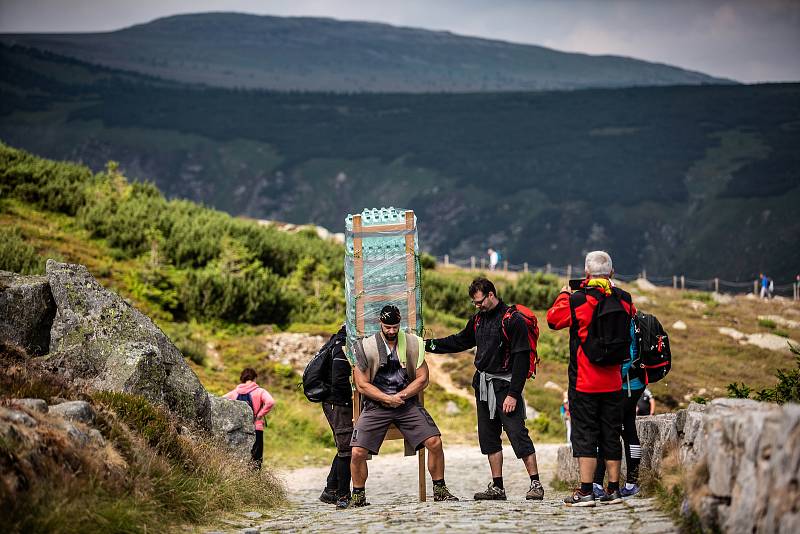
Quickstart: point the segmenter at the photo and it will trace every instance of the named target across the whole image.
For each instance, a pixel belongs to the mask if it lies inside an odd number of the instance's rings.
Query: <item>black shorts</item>
[[[594,457],[600,456],[608,460],[621,460],[622,454],[620,439],[622,428],[624,404],[623,391],[600,393],[584,393],[569,389],[569,404],[572,423],[571,441],[574,457]]]
[[[352,419],[353,417],[353,410],[351,406],[338,405],[323,401],[322,405],[324,413],[333,433],[335,442],[337,449],[337,455],[341,457],[347,457],[351,456],[350,440],[352,435],[353,429]]]
[[[473,380],[473,388],[475,389],[478,427],[478,436],[481,453],[487,455],[502,451],[501,433],[504,429],[517,458],[524,458],[536,452],[525,423],[526,413],[524,400],[518,400],[514,411],[508,414],[502,412],[502,404],[508,393],[510,386],[508,382],[497,380],[490,381],[490,387],[494,387],[496,399],[495,419],[490,419],[488,402],[479,400],[479,397],[476,380]]]
[[[398,408],[387,408],[368,399],[355,425],[350,442],[350,447],[361,447],[373,454],[377,454],[384,440],[389,427],[393,423],[398,429],[409,444],[416,450],[422,448],[426,440],[433,436],[440,436],[441,433],[429,413],[415,400],[410,400]]]

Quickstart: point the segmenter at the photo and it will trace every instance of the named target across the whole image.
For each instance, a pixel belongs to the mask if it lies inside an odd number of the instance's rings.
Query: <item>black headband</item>
[[[399,309],[395,306],[391,305],[387,305],[382,308],[380,315],[380,322],[389,325],[395,325],[401,323],[401,317]]]

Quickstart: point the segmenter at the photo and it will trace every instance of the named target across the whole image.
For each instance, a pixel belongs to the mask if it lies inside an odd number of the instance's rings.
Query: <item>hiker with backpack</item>
[[[530,478],[530,486],[525,499],[542,500],[545,492],[539,477],[534,445],[525,426],[526,412],[523,391],[526,379],[533,375],[538,358],[536,351],[538,328],[535,317],[529,309],[519,305],[509,306],[498,297],[494,284],[486,278],[476,278],[469,287],[469,295],[478,312],[471,317],[462,331],[444,338],[426,340],[426,350],[435,353],[457,353],[476,347],[475,360],[476,371],[473,378],[473,386],[476,396],[478,435],[481,452],[487,456],[492,478],[487,489],[474,495],[475,500],[507,500],[502,471],[503,461],[501,433],[505,431],[517,458],[522,459]]]
[[[445,462],[441,434],[432,417],[419,402],[418,394],[428,386],[429,372],[422,338],[400,330],[401,317],[399,309],[392,305],[385,305],[379,313],[380,331],[373,335],[356,341],[352,347],[356,362],[354,377],[356,388],[365,399],[361,413],[354,426],[350,444],[352,448],[351,469],[353,489],[349,507],[361,507],[369,504],[366,500],[365,486],[368,475],[367,459],[369,454],[378,454],[390,425],[394,424],[403,436],[408,446],[414,451],[425,447],[429,453],[428,469],[433,481],[434,502],[459,500],[449,492],[444,480]]]
[[[595,506],[596,500],[593,490],[593,481],[597,463],[598,451],[605,460],[609,481],[607,488],[597,500],[602,504],[622,503],[619,484],[622,451],[620,445],[624,404],[621,367],[622,362],[630,358],[631,322],[636,312],[630,294],[612,285],[613,268],[611,257],[603,251],[594,251],[587,254],[585,261],[585,279],[574,293],[568,285],[564,286],[547,314],[548,327],[555,330],[569,328],[570,336],[570,359],[568,369],[569,388],[568,393],[572,425],[571,443],[574,457],[578,458],[581,486],[563,500],[567,506]]]
[[[245,368],[240,374],[240,384],[233,390],[223,396],[228,399],[246,402],[249,406],[253,413],[255,430],[255,441],[251,449],[251,466],[255,469],[261,469],[263,457],[263,441],[264,417],[273,407],[275,402],[272,396],[255,382],[257,374],[253,368]]]
[[[353,430],[352,386],[350,381],[351,365],[344,352],[346,340],[346,328],[343,324],[339,331],[328,340],[307,365],[303,375],[303,387],[306,397],[313,402],[320,402],[324,414],[333,434],[337,452],[332,461],[325,488],[318,499],[326,504],[334,504],[339,508],[347,508],[351,495],[350,488],[351,474],[350,470],[351,454],[350,440]]]

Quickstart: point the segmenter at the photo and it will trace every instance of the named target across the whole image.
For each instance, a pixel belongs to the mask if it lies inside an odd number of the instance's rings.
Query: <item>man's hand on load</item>
[[[512,413],[516,407],[517,399],[511,396],[512,395],[507,395],[502,405],[503,413]]]

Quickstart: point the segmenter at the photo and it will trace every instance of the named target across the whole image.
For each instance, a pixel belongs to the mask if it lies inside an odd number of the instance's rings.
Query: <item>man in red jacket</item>
[[[598,450],[605,459],[610,482],[605,494],[599,498],[600,504],[613,504],[622,502],[619,492],[619,479],[622,449],[620,445],[623,405],[621,362],[628,353],[630,345],[630,322],[636,311],[629,293],[613,286],[610,279],[613,275],[612,261],[609,255],[601,250],[588,253],[585,260],[586,278],[574,293],[565,285],[547,314],[549,328],[556,330],[570,328],[569,388],[568,392],[572,426],[571,441],[574,456],[579,460],[581,487],[563,501],[569,506],[595,506],[592,484]],[[604,312],[599,315],[595,311],[599,308]]]

